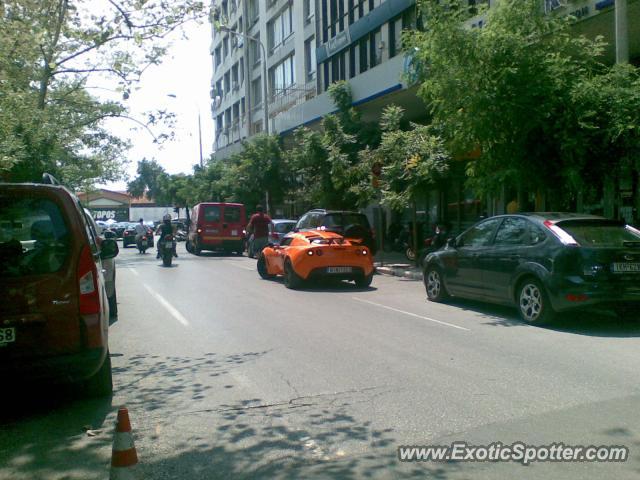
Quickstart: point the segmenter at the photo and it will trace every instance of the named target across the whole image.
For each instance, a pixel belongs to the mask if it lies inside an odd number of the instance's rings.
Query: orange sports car
[[[272,278],[278,275],[283,275],[285,286],[294,289],[300,286],[304,281],[316,278],[333,278],[354,280],[358,287],[366,287],[371,284],[374,270],[372,255],[367,247],[333,232],[318,230],[311,230],[287,234],[281,241],[281,245],[270,245],[264,248],[258,258],[257,265],[258,272],[263,279]]]

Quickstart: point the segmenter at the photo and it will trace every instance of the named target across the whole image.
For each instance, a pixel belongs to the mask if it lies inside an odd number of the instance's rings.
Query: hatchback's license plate
[[[640,273],[640,263],[621,263],[617,262],[612,265],[612,269],[614,273]]]
[[[15,328],[11,327],[12,328],[0,328],[0,346],[3,346],[9,343],[15,342],[16,339]]]
[[[147,247],[148,245],[147,246],[147,242],[146,240],[142,240],[141,239],[140,244],[142,247]]]
[[[332,274],[351,273],[352,271],[352,267],[341,266],[339,267],[327,267],[327,273]]]
[[[166,242],[164,246],[165,249],[167,250],[171,250],[173,247],[172,243],[168,242]]]

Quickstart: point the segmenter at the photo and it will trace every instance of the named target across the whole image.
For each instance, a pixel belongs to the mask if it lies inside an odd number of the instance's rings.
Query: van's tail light
[[[86,245],[82,250],[78,264],[77,275],[79,287],[79,306],[80,314],[86,315],[89,314],[96,314],[100,313],[100,305],[99,294],[97,286],[97,272],[94,259],[88,245]]]

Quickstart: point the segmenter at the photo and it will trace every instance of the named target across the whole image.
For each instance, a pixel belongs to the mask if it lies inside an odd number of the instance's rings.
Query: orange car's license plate
[[[332,274],[351,273],[352,271],[352,267],[342,266],[338,266],[340,267],[327,267],[327,273]]]

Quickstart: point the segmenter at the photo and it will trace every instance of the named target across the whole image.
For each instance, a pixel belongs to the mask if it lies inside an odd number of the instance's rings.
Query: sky
[[[129,164],[126,170],[131,180],[136,174],[137,161],[144,158],[157,160],[169,174],[192,172],[192,166],[199,163],[198,112],[201,119],[203,156],[206,161],[212,150],[213,136],[213,122],[211,118],[209,93],[212,74],[212,63],[209,51],[211,40],[211,28],[207,21],[199,24],[192,22],[185,27],[184,32],[188,37],[187,41],[179,35],[173,36],[173,44],[162,64],[148,68],[144,73],[137,90],[132,91],[128,103],[131,117],[144,120],[144,112],[156,109],[166,109],[175,114],[175,138],[160,145],[153,143],[153,137],[142,128],[137,127],[135,123],[120,119],[109,123],[106,128],[117,135],[131,139],[133,146],[128,154]],[[113,190],[126,190],[126,181],[101,185],[101,187]],[[163,129],[152,129],[157,136]]]

